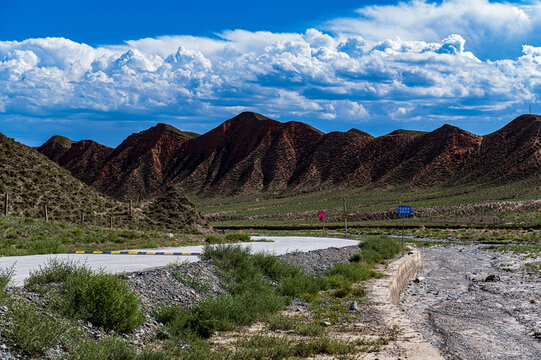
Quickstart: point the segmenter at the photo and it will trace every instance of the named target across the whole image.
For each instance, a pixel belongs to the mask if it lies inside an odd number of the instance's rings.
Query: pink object
[[[326,219],[326,215],[324,211],[319,211],[318,213],[318,217],[320,221],[325,221]]]

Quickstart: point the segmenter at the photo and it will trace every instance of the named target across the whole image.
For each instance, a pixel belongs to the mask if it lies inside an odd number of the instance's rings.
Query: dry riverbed
[[[418,330],[434,345],[440,350],[445,359],[541,359],[541,291],[540,260],[512,254],[496,252],[484,249],[482,245],[422,248],[422,260],[423,266],[417,281],[412,281],[407,289],[403,292],[399,306],[407,315]]]

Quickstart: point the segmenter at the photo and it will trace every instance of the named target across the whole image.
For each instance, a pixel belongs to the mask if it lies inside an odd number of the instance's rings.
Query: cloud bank
[[[480,0],[451,0],[439,5],[416,0],[392,6],[373,6],[358,10],[359,17],[334,20],[322,27],[327,30],[309,29],[302,33],[251,32],[240,30],[226,31],[213,38],[186,36],[169,36],[128,41],[118,46],[94,47],[62,38],[44,38],[21,41],[0,41],[0,116],[43,117],[69,118],[75,114],[97,114],[106,118],[130,117],[183,118],[212,116],[222,118],[247,109],[278,118],[286,115],[300,119],[347,122],[355,126],[372,121],[395,121],[433,118],[435,122],[464,117],[497,117],[539,101],[541,93],[541,48],[531,43],[524,43],[518,56],[490,60],[470,48],[486,53],[483,41],[488,44],[503,33],[502,43],[527,39],[538,27],[532,14],[540,15],[539,5],[517,6]]]

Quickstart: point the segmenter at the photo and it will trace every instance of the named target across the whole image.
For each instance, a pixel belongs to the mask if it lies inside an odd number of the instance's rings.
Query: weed
[[[377,262],[382,260],[389,259],[393,257],[402,251],[402,246],[398,240],[390,237],[384,236],[378,236],[376,237],[372,237],[368,239],[363,242],[359,243],[359,247],[362,249],[362,253],[367,251],[374,252],[369,256],[372,258],[377,258],[376,261],[369,261],[372,262]]]
[[[205,243],[208,244],[220,244],[224,242],[225,241],[221,238],[220,237],[211,235],[212,236],[207,236],[205,239]]]
[[[109,338],[99,341],[91,340],[87,340],[81,343],[69,357],[70,360],[105,360],[103,359],[112,360],[137,360],[141,357],[138,357],[134,349],[124,339],[114,337],[116,338]],[[152,359],[151,357],[146,359]]]
[[[229,234],[225,236],[225,239],[231,242],[249,242],[250,240],[250,235],[241,233],[236,233],[238,234]]]
[[[8,340],[16,345],[23,353],[33,356],[42,354],[48,349],[57,344],[57,339],[63,332],[63,327],[58,321],[48,314],[36,307],[36,305],[26,303],[22,300],[14,300],[9,303],[8,308],[9,325],[5,334]]]
[[[328,288],[328,283],[326,279],[312,275],[300,274],[295,276],[286,278],[281,281],[279,286],[279,290],[281,294],[292,297],[305,297],[308,295],[315,295],[320,291]]]
[[[301,322],[296,324],[295,331],[296,333],[303,336],[318,336],[322,335],[325,331],[325,328],[320,324],[315,322],[311,322],[305,323],[306,322]]]
[[[295,329],[296,325],[300,320],[300,316],[291,316],[279,314],[274,314],[276,315],[269,316],[266,320],[268,325],[268,329],[272,331],[279,330],[286,330],[284,331]]]
[[[139,299],[129,288],[127,283],[116,275],[100,273],[95,274],[90,272],[81,271],[68,276],[63,285],[59,298],[56,302],[56,306],[61,312],[70,317],[88,320],[97,325],[121,332],[131,331],[142,323],[144,319],[144,315],[139,307]]]
[[[332,268],[327,270],[326,273],[327,276],[345,280],[347,282],[352,283],[367,280],[375,275],[375,271],[371,269],[368,265],[362,265],[355,263],[350,263],[346,264],[337,264]],[[344,287],[343,285],[340,287]]]
[[[83,274],[90,275],[91,270],[84,266],[74,261],[51,258],[45,266],[41,266],[41,264],[37,270],[31,270],[28,278],[24,282],[24,287],[31,291],[40,291],[43,285],[54,283],[63,283],[71,276],[78,274]]]
[[[333,297],[342,298],[346,297],[349,294],[350,290],[349,288],[344,287],[333,291],[332,295]]]
[[[322,354],[334,356],[352,354],[357,351],[356,346],[353,342],[344,341],[332,339],[326,336],[317,337],[306,340],[298,340],[281,336],[259,335],[255,335],[239,339],[235,344],[236,348],[234,359],[277,359],[297,357],[307,357]]]
[[[2,300],[7,294],[7,289],[11,282],[14,272],[13,267],[11,268],[4,268],[0,269],[0,300]]]

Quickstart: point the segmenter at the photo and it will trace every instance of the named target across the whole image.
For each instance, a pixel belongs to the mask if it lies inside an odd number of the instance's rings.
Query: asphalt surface
[[[4,257],[0,257],[0,268],[8,268],[13,267],[14,273],[13,282],[15,286],[21,286],[32,270],[36,270],[45,265],[52,259],[71,260],[86,264],[91,269],[114,273],[132,272],[164,266],[177,262],[194,262],[199,261],[199,256],[147,255],[88,254],[52,254],[50,255],[39,255]],[[334,238],[312,237],[283,237],[267,236],[263,237],[253,236],[251,240],[268,239],[274,242],[263,242],[241,243],[240,245],[251,248],[253,252],[265,251],[279,255],[298,251],[305,252],[333,247],[339,248],[358,244],[358,240],[350,240]],[[132,251],[186,252],[195,253],[202,252],[204,246],[187,246],[183,247],[152,249],[126,249]]]

